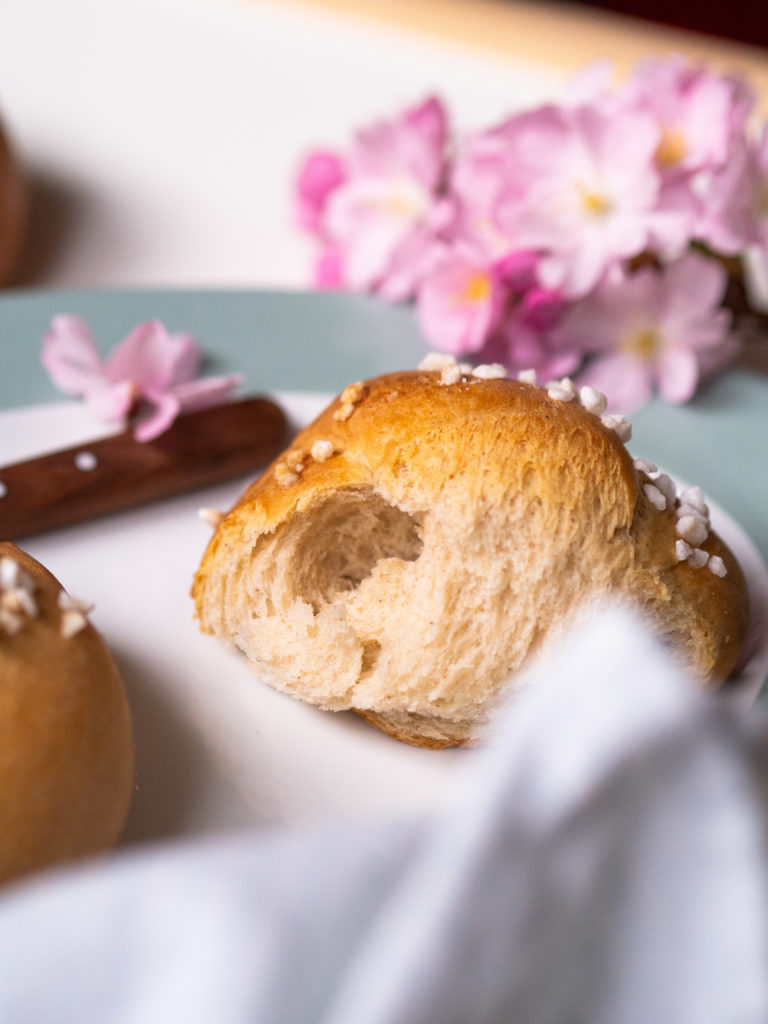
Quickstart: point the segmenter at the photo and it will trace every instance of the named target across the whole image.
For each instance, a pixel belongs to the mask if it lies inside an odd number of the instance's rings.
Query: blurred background
[[[736,3],[726,5],[701,3],[694,0],[610,0],[592,0],[585,6],[651,20],[662,24],[709,34],[715,37],[739,41],[757,46],[765,46],[768,42],[768,26],[765,18],[756,15],[754,4]]]
[[[703,5],[680,0],[583,4],[507,2],[500,0],[71,0],[0,0],[0,112],[26,183],[29,201],[22,243],[6,281],[19,286],[155,286],[305,287],[309,281],[309,249],[293,221],[290,194],[297,165],[308,147],[346,144],[354,128],[436,92],[446,101],[460,130],[483,127],[521,107],[555,95],[567,76],[600,58],[611,58],[622,73],[644,55],[678,52],[743,72],[762,96],[767,96],[766,19],[749,19],[739,4]]]

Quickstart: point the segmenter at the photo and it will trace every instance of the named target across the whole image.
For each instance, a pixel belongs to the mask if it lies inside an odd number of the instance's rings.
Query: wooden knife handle
[[[136,442],[132,430],[0,468],[0,540],[12,540],[65,526],[207,486],[253,470],[274,458],[287,442],[289,430],[285,413],[273,402],[260,396],[184,414],[165,432],[150,442]]]

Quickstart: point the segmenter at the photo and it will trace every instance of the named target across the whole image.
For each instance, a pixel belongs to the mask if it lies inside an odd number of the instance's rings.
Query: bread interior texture
[[[414,725],[423,743],[425,735],[436,745],[467,741],[478,715],[490,707],[500,688],[540,639],[543,606],[556,606],[566,613],[575,605],[574,590],[586,594],[595,583],[587,556],[582,571],[573,546],[561,551],[557,543],[543,560],[537,540],[552,514],[540,502],[509,499],[504,508],[488,507],[480,519],[457,516],[454,502],[424,510],[401,508],[368,485],[328,491],[257,540],[241,573],[231,578],[225,600],[228,622],[237,624],[233,643],[280,689],[306,698],[329,710],[354,709],[374,721],[384,715],[399,734]]]

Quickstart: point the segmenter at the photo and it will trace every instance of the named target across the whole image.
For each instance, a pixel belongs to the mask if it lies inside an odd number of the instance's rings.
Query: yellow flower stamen
[[[676,166],[681,163],[687,154],[687,145],[684,133],[679,129],[671,127],[663,127],[661,138],[655,153],[655,161],[659,167],[664,169]]]
[[[662,344],[662,340],[658,332],[653,327],[644,327],[623,339],[619,346],[620,350],[625,353],[635,355],[646,361],[652,361],[658,353]]]
[[[477,303],[485,301],[489,298],[491,291],[491,282],[488,274],[481,272],[476,272],[468,279],[463,288],[460,295],[460,301],[470,303]]]
[[[600,192],[593,191],[581,185],[579,188],[581,203],[585,211],[590,215],[594,217],[600,217],[609,213],[612,208],[612,204],[611,200]]]

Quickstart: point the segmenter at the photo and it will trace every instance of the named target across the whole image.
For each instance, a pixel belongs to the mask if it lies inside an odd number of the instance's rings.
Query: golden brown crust
[[[355,383],[333,402],[244,493],[213,535],[192,587],[201,627],[241,650],[273,685],[325,708],[353,710],[397,738],[431,747],[475,741],[482,722],[519,668],[587,608],[601,600],[625,601],[637,606],[698,678],[716,681],[728,675],[738,660],[748,618],[745,582],[732,554],[712,532],[702,546],[723,558],[728,571],[724,578],[676,560],[676,509],[657,510],[644,491],[651,479],[637,469],[617,433],[577,401],[562,402],[530,383],[468,376],[445,385],[437,372],[412,371]]]
[[[71,637],[62,635],[62,610],[59,605],[60,584],[42,565],[7,541],[0,544],[0,556],[19,563],[33,580],[36,613],[25,617],[23,625],[14,635],[0,629],[0,880],[7,880],[26,872],[108,849],[115,843],[123,827],[133,788],[133,754],[130,715],[117,669],[99,633],[88,623]]]

